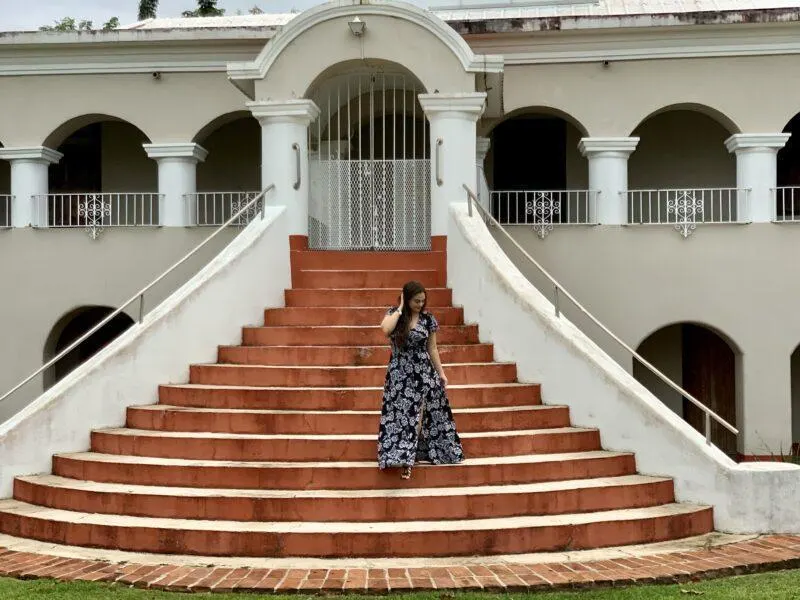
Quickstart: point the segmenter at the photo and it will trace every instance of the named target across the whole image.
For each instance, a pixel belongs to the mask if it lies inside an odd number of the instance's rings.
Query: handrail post
[[[553,302],[555,310],[555,314],[557,318],[560,318],[559,295],[559,289],[557,285],[553,285],[554,293],[554,300]]]
[[[707,444],[711,445],[711,416],[709,412],[705,411],[704,415],[705,427],[705,436]]]
[[[472,202],[473,202],[471,194],[467,193],[468,205],[468,216],[471,217],[473,216],[473,211]]]
[[[142,324],[144,316],[144,293],[142,293],[139,297],[139,321],[138,319],[139,324]]]
[[[293,190],[299,190],[301,183],[302,179],[301,172],[301,156],[300,145],[296,142],[292,144],[292,148],[296,154],[296,179],[293,185]]]

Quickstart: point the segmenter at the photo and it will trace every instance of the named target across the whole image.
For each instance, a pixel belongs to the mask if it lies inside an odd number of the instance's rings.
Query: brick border
[[[612,586],[651,583],[678,583],[702,579],[800,567],[800,536],[773,535],[706,549],[626,558],[577,562],[526,564],[494,564],[487,559],[486,564],[444,567],[296,569],[209,567],[115,563],[86,559],[64,558],[50,555],[15,551],[0,547],[0,576],[27,579],[49,578],[64,581],[83,581],[113,583],[147,589],[187,592],[224,592],[269,591],[285,593],[304,592],[384,593],[398,591],[442,589],[518,591],[564,588]]]

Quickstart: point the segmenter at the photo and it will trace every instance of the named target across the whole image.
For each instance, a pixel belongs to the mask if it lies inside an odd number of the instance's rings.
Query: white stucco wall
[[[448,284],[453,288],[454,302],[464,306],[466,320],[480,323],[480,337],[495,344],[496,359],[516,362],[520,381],[541,382],[545,403],[569,405],[574,426],[599,427],[603,447],[609,450],[635,452],[638,470],[643,473],[673,477],[678,501],[713,505],[716,529],[729,532],[800,532],[800,468],[795,465],[754,463],[737,465],[715,447],[705,444],[704,438],[661,402],[565,318],[555,318],[553,307],[513,264],[493,238],[479,217],[468,218],[465,203],[451,204],[448,234]]]
[[[265,306],[282,306],[284,289],[290,286],[289,255],[284,207],[268,207],[264,221],[257,219],[201,271],[146,317],[143,324],[132,328],[13,417],[0,426],[0,497],[11,496],[13,477],[23,474],[49,472],[53,453],[87,450],[91,429],[120,426],[125,422],[125,408],[133,403],[157,402],[157,385],[187,381],[190,363],[215,361],[218,345],[240,343],[242,325],[262,322]]]

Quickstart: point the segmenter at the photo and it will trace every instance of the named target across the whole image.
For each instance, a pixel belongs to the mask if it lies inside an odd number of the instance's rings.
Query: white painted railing
[[[599,192],[591,190],[521,190],[517,191],[491,191],[491,212],[501,225],[531,225],[542,240],[557,225],[592,225],[597,223],[596,213],[597,199]]]
[[[726,224],[747,222],[750,214],[749,205],[749,190],[736,188],[697,188],[693,189],[641,189],[622,192],[627,198],[628,214],[628,223],[634,225],[672,225],[685,239],[693,232],[698,224]]]
[[[773,189],[773,204],[776,210],[774,220],[776,222],[800,222],[800,186],[788,186],[786,187],[780,187]]]
[[[202,192],[184,195],[188,217],[188,222],[195,226],[218,226],[240,211],[243,207],[248,206],[251,200],[259,195],[259,191],[229,191],[227,192]],[[247,225],[260,210],[260,206],[252,205],[248,210],[243,212],[232,225],[241,227]]]
[[[0,195],[0,229],[5,228],[10,228],[12,223],[11,216],[11,207],[13,199],[13,196],[9,195]]]
[[[161,215],[163,211],[163,195],[156,193],[64,193],[33,196],[33,226],[41,228],[85,228],[94,240],[105,228],[132,227],[157,227],[161,225]]]
[[[475,215],[483,219],[486,224],[496,230],[542,275],[546,278],[552,292],[552,303],[556,318],[562,318],[562,303],[566,300],[579,311],[582,315],[602,331],[633,358],[634,362],[638,362],[670,388],[703,412],[706,443],[711,445],[712,421],[717,423],[735,435],[739,434],[738,429],[677,384],[654,366],[592,314],[518,243],[506,230],[498,220],[481,205],[478,197],[466,183],[461,185],[466,192],[469,218],[474,216],[474,206],[479,214]],[[539,290],[546,294],[545,290]]]

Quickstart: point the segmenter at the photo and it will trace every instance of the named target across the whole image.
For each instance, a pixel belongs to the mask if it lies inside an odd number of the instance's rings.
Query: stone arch
[[[142,135],[148,144],[152,141],[142,128],[128,120],[104,113],[90,113],[76,116],[65,121],[57,127],[43,140],[42,145],[49,148],[55,149],[63,143],[70,136],[83,128],[97,123],[106,122],[126,123],[137,129]]]
[[[742,133],[741,129],[735,121],[729,117],[723,112],[715,108],[705,104],[690,102],[679,102],[660,107],[645,114],[634,121],[635,125],[630,130],[630,135],[635,135],[634,132],[642,126],[647,121],[655,117],[668,112],[677,111],[696,112],[704,115],[712,119],[727,130],[729,134]]]
[[[238,110],[219,115],[206,124],[193,136],[192,141],[202,146],[208,153],[207,159],[197,165],[197,191],[201,193],[236,192],[256,192],[261,190],[261,128],[256,118],[248,110]],[[227,197],[211,198],[211,197],[198,198],[204,206],[198,208],[198,214],[203,214],[206,202],[228,202],[231,198]]]
[[[461,36],[430,12],[403,2],[362,3],[358,0],[344,0],[318,6],[302,13],[290,21],[269,43],[253,62],[230,64],[228,70],[229,78],[251,98],[262,100],[301,97],[317,76],[331,66],[351,60],[377,59],[400,64],[418,76],[428,90],[444,92],[475,92],[475,73],[502,73],[502,57],[475,55]],[[299,41],[311,31],[317,40],[326,40],[326,52],[317,52],[318,45],[303,44]],[[351,34],[348,23],[357,16],[366,25],[365,33],[358,37]]]
[[[11,167],[8,161],[0,159],[0,229],[11,226],[11,201],[10,197],[11,191]],[[4,147],[2,141],[0,141],[0,148]]]
[[[791,454],[795,456],[800,456],[800,344],[798,344],[791,353],[790,357],[791,399],[791,423],[792,439]]]
[[[741,430],[741,406],[742,384],[741,351],[738,345],[726,334],[717,328],[703,323],[692,321],[682,321],[664,325],[651,332],[640,341],[636,348],[641,356],[677,384],[721,417]],[[633,375],[671,409],[682,417],[701,433],[705,432],[704,416],[702,412],[655,376],[650,370],[634,360]],[[717,423],[712,423],[711,438],[713,443],[731,456],[736,456],[738,452],[736,436]]]
[[[502,118],[492,122],[483,135],[488,137],[498,126],[510,120],[517,118],[534,115],[544,115],[562,119],[576,128],[583,137],[589,136],[588,130],[584,124],[570,113],[556,107],[545,105],[530,105],[532,106],[521,107],[507,113]]]
[[[67,354],[44,373],[44,388],[49,388],[106,346],[134,324],[133,319],[125,313],[120,313],[95,333]],[[85,305],[69,311],[57,320],[47,336],[43,350],[44,363],[49,361],[114,311],[111,307],[95,305]]]

